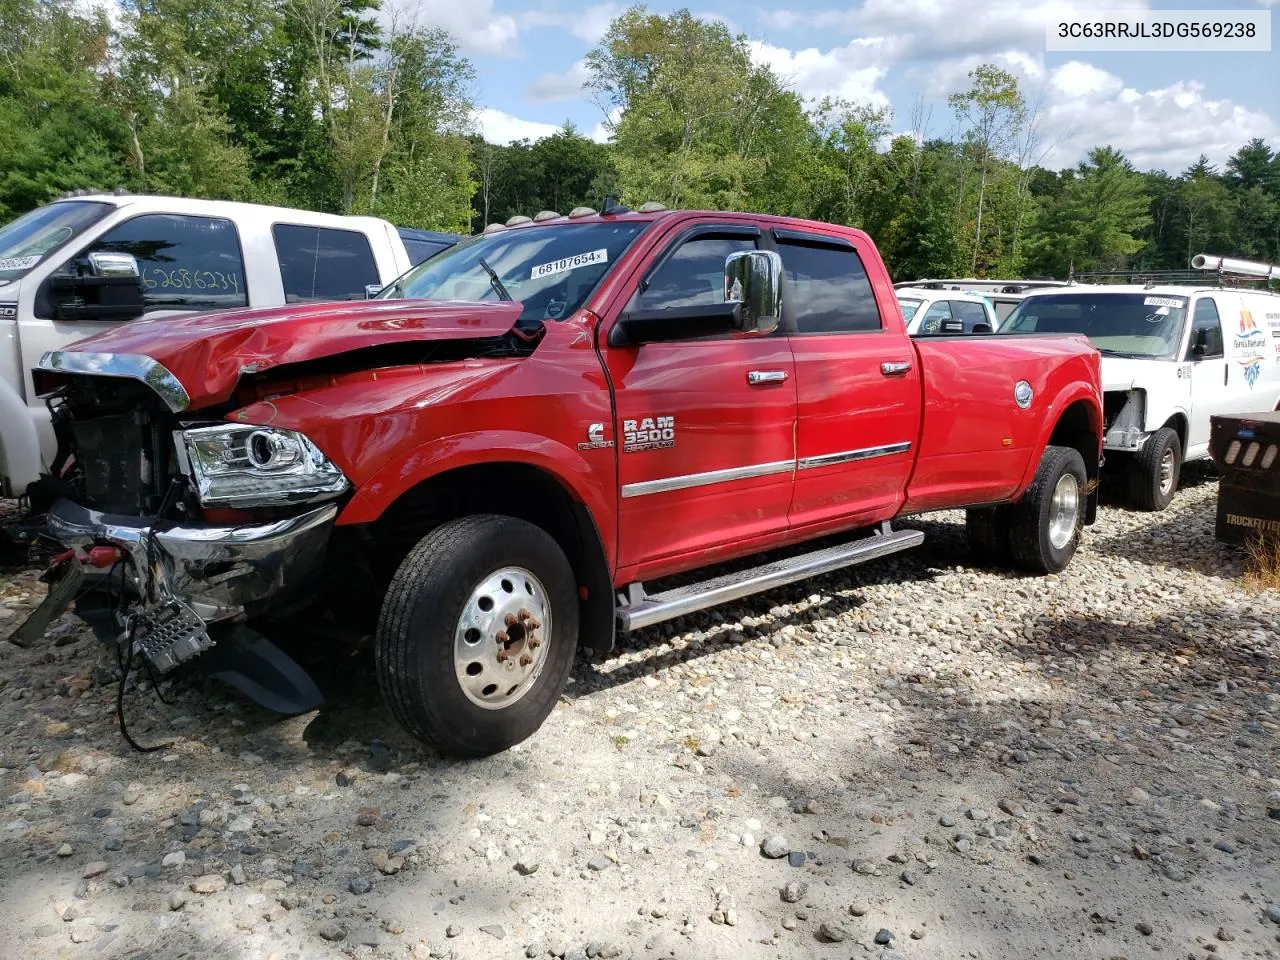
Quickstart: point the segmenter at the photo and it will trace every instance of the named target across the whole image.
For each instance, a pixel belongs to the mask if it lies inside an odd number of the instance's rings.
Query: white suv
[[[1047,332],[1085,334],[1101,354],[1104,392],[1105,446],[1109,461],[1123,461],[1128,474],[1130,500],[1141,509],[1162,510],[1176,493],[1182,463],[1208,457],[1211,415],[1270,412],[1280,406],[1280,295],[1258,291],[1204,286],[1080,285],[1054,291],[1030,293],[1001,326],[1000,334]]]
[[[999,320],[990,301],[980,293],[955,289],[931,289],[911,287],[902,287],[895,290],[910,336],[925,335],[969,334],[977,332],[993,332],[999,327]]]
[[[153,196],[103,194],[78,196],[49,203],[0,228],[0,496],[18,496],[39,477],[56,449],[48,411],[32,389],[30,372],[44,353],[141,316],[151,319],[189,312],[366,297],[367,288],[380,289],[410,268],[411,258],[401,237],[390,223],[376,218],[339,216],[249,204]]]

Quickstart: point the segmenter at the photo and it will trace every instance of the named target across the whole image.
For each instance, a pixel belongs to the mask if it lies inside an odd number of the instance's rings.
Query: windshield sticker
[[[605,247],[593,251],[534,266],[531,270],[531,279],[535,280],[544,277],[599,263],[606,263],[608,259],[608,251]]]
[[[1185,300],[1178,298],[1174,298],[1154,296],[1145,297],[1144,306],[1154,306],[1174,308],[1180,308],[1184,306]]]
[[[37,255],[0,260],[0,271],[21,270],[29,269],[39,263],[41,256]]]

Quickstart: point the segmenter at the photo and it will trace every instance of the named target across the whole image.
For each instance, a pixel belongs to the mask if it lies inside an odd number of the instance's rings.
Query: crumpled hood
[[[188,407],[193,410],[230,399],[241,376],[285,365],[326,358],[361,349],[403,342],[494,338],[511,331],[522,310],[522,303],[419,300],[386,300],[293,305],[275,308],[238,310],[135,321],[80,341],[42,360],[41,369],[70,372],[94,372],[88,362],[77,362],[75,355],[143,357],[156,362],[181,383],[189,398]],[[37,372],[37,390],[43,392],[40,381],[46,378]]]
[[[1104,391],[1126,391],[1132,389],[1149,389],[1157,383],[1166,379],[1171,380],[1176,377],[1176,364],[1163,360],[1146,360],[1123,357],[1112,357],[1103,355],[1101,361],[1101,374]]]

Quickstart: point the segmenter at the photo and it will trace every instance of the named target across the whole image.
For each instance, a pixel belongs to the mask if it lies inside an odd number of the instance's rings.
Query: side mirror
[[[753,250],[734,253],[727,256],[724,267],[725,302],[738,302],[741,306],[737,332],[746,335],[768,335],[776,329],[780,320],[782,264],[780,256],[774,251]]]
[[[380,284],[367,284],[364,289],[365,295],[365,299],[375,299],[384,288],[384,286]]]
[[[939,333],[945,334],[964,334],[964,324],[962,320],[954,319],[947,319],[942,321]]]
[[[971,333],[976,334],[988,334],[993,332],[989,323],[979,322],[973,325]]]
[[[1208,353],[1209,345],[1209,329],[1201,327],[1195,331],[1192,347],[1192,355],[1198,358],[1202,358]]]
[[[723,335],[762,336],[772,333],[780,321],[782,264],[779,255],[771,251],[745,251],[729,255],[724,264],[724,302],[693,306],[631,310],[621,315],[609,332],[608,344],[615,347],[634,346],[649,342],[668,342]]]
[[[136,259],[132,254],[102,251],[95,251],[88,255],[89,274],[93,277],[100,278],[138,278],[140,274],[139,267]]]

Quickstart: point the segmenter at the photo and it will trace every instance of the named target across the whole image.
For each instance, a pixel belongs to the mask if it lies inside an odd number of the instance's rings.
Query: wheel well
[[[463,516],[486,513],[511,516],[536,525],[552,536],[563,550],[576,576],[580,598],[580,641],[602,653],[613,647],[615,614],[612,578],[597,527],[587,508],[552,474],[527,464],[504,462],[463,467],[434,476],[405,492],[370,526],[377,558],[376,567],[379,580],[386,584],[411,548],[431,530],[442,523]]]
[[[1185,456],[1189,426],[1186,417],[1181,414],[1175,414],[1168,419],[1163,425],[1174,430],[1178,436],[1180,444]]]
[[[1092,482],[1097,480],[1099,469],[1099,434],[1089,407],[1084,401],[1076,401],[1067,408],[1059,418],[1049,439],[1049,445],[1075,448],[1081,455],[1084,461],[1088,478]]]

